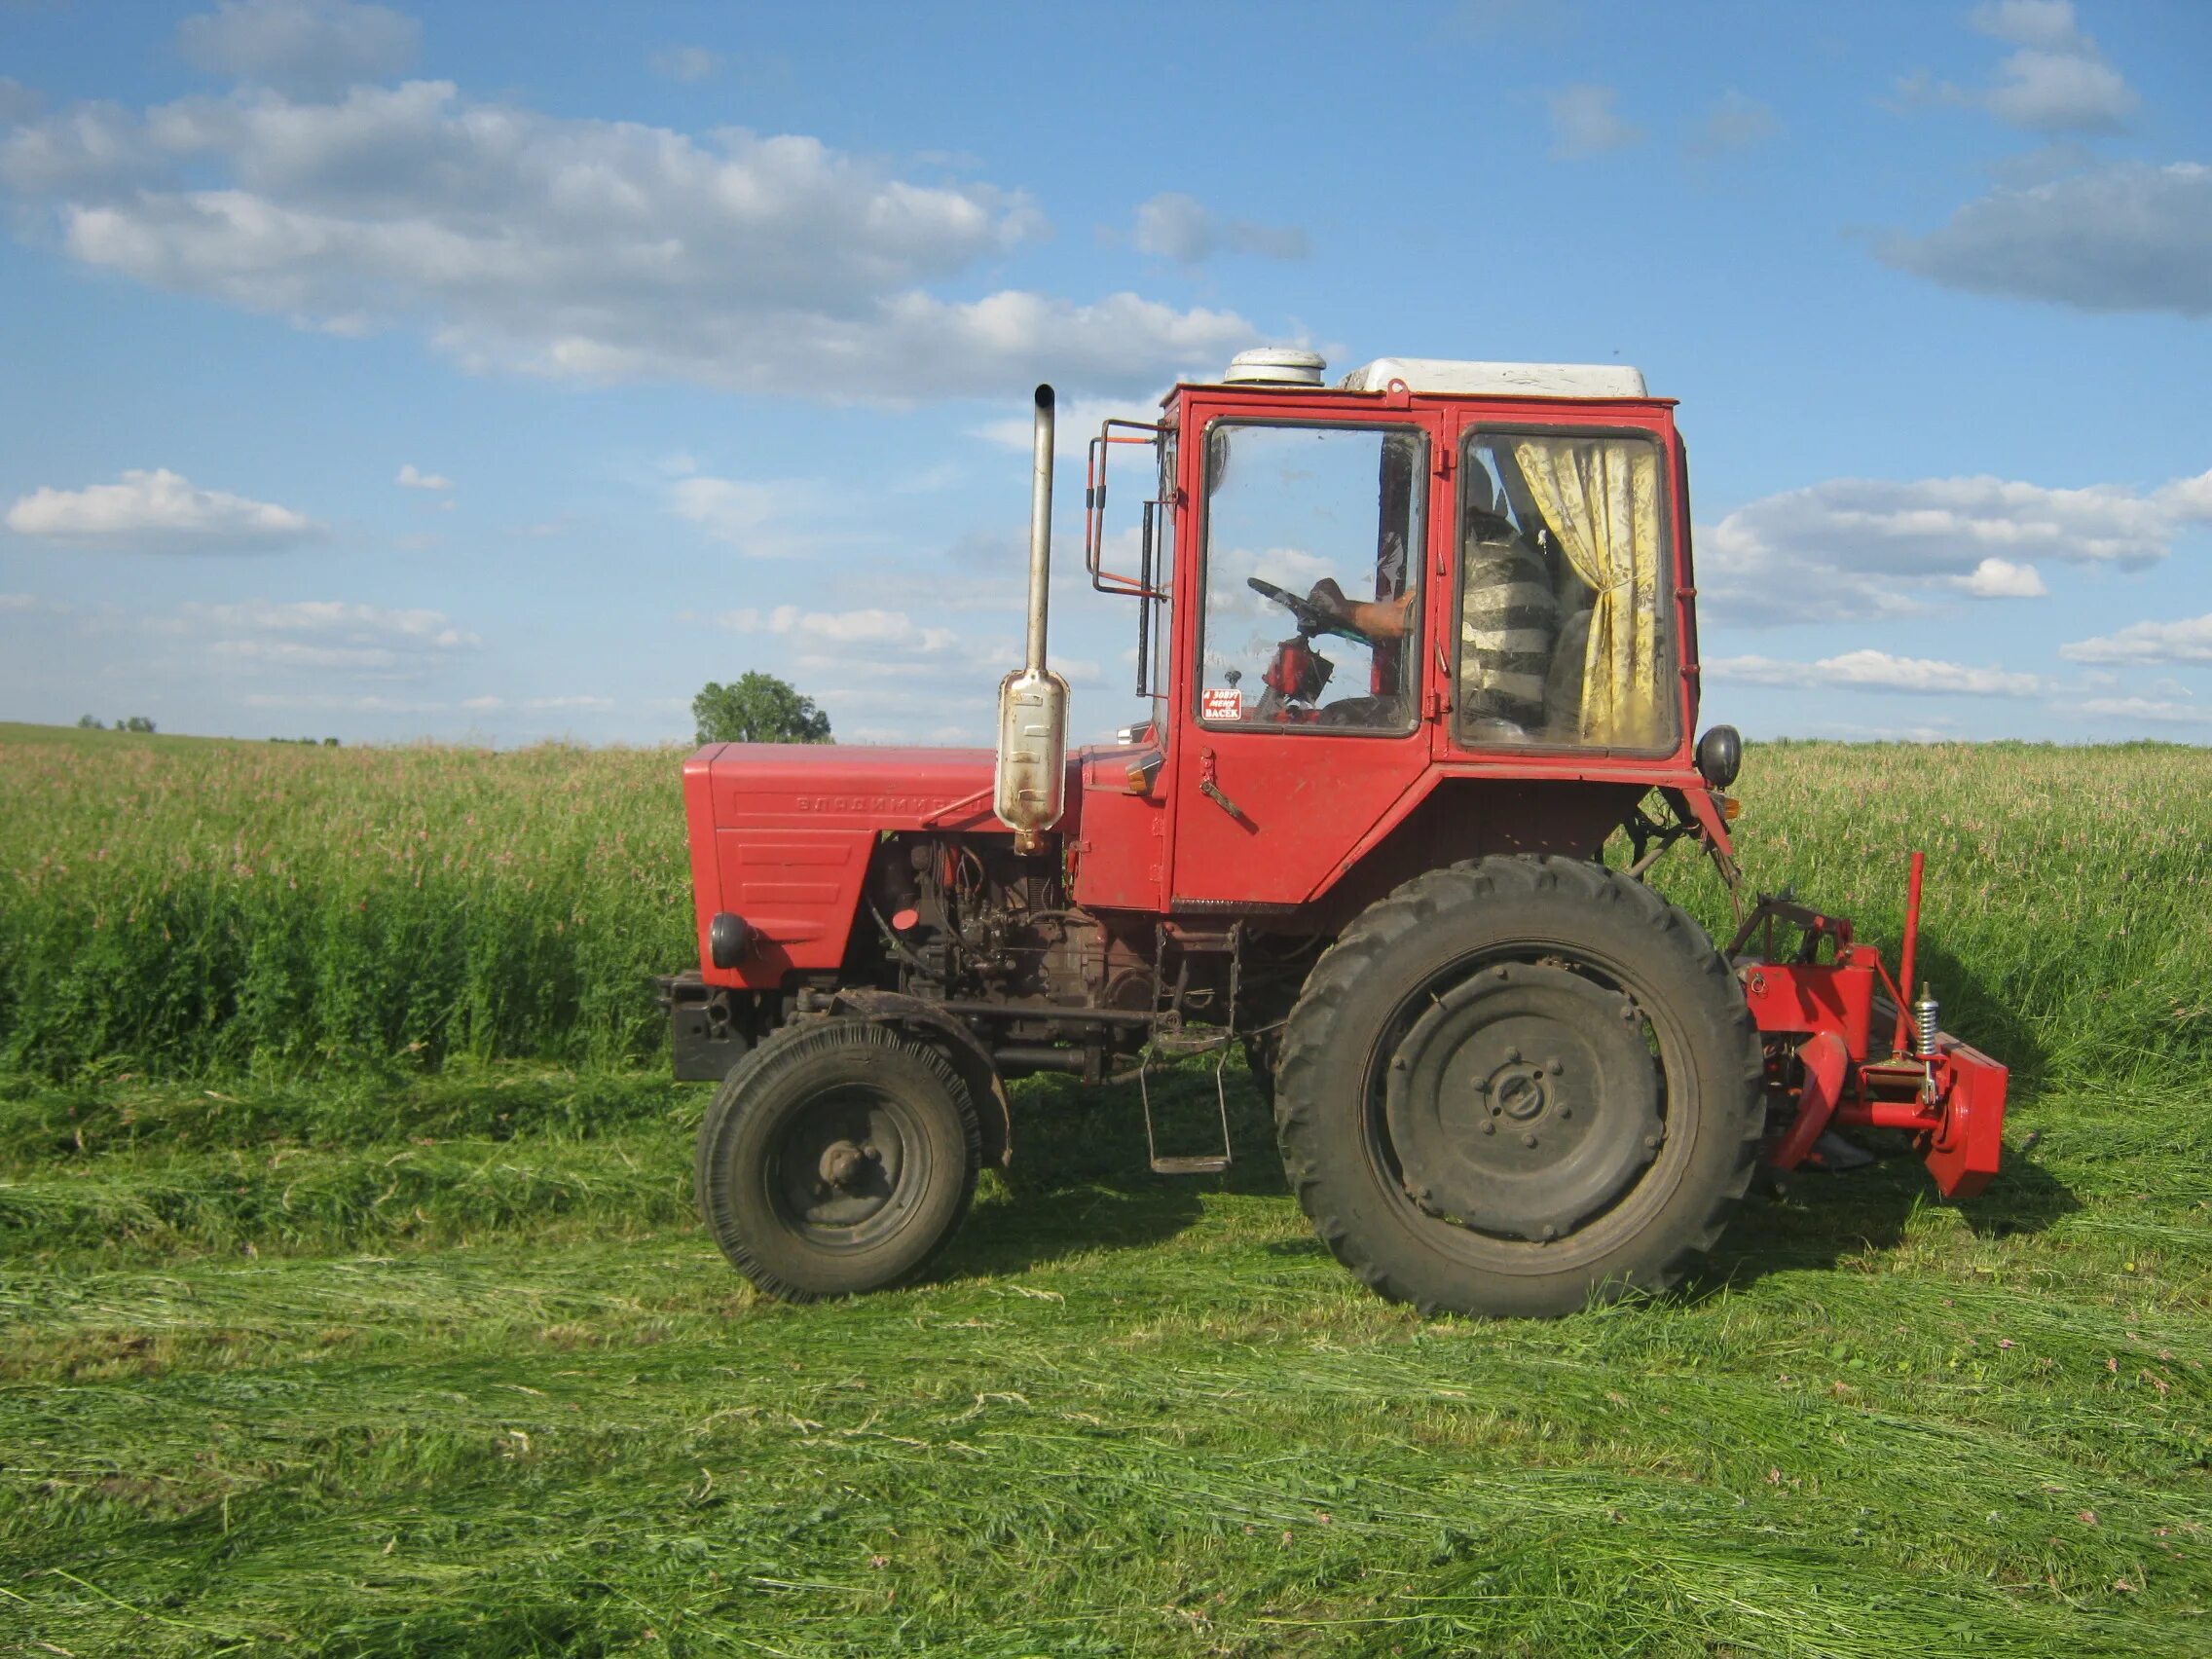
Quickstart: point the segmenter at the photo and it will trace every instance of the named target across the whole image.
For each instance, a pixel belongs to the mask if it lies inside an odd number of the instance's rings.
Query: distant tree
[[[766,673],[749,672],[729,685],[710,682],[692,702],[698,743],[749,742],[821,744],[832,742],[830,718],[787,682]]]
[[[155,723],[152,719],[142,716],[131,716],[125,721],[117,721],[117,729],[136,733],[153,734],[157,729]]]
[[[76,724],[79,729],[99,730],[104,729],[104,723],[96,717],[88,714],[80,717]]]

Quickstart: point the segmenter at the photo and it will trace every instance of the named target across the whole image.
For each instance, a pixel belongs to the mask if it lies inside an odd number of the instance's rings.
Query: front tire
[[[1361,914],[1314,968],[1286,1027],[1274,1107],[1287,1174],[1316,1231],[1341,1261],[1380,1294],[1432,1310],[1552,1317],[1636,1290],[1665,1289],[1716,1238],[1753,1173],[1763,1129],[1761,1050],[1740,989],[1702,927],[1641,884],[1597,865],[1555,858],[1495,857],[1419,876]]]
[[[708,1108],[697,1147],[696,1189],[701,1214],[726,1258],[764,1293],[790,1302],[889,1287],[919,1272],[950,1236],[971,1203],[979,1164],[979,1132],[975,1105],[957,1074],[939,1051],[877,1023],[833,1017],[784,1029],[748,1055],[730,1072]]]

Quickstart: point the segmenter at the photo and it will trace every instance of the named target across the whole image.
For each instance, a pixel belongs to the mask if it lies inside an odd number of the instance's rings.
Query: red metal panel
[[[1165,909],[1168,810],[1163,794],[1172,780],[1163,764],[1157,769],[1145,795],[1130,792],[1129,769],[1146,758],[1159,759],[1159,752],[1151,747],[1089,748],[1081,754],[1082,787],[1076,794],[1080,810],[1080,830],[1067,837],[1075,902],[1086,908],[1156,912]]]
[[[1167,691],[1172,784],[1165,835],[1173,903],[1295,904],[1323,895],[1446,775],[1643,783],[1703,793],[1707,786],[1694,770],[1695,675],[1680,677],[1680,738],[1671,755],[1644,757],[1596,752],[1457,749],[1439,711],[1448,708],[1456,654],[1456,456],[1448,475],[1437,469],[1458,431],[1471,424],[1572,424],[1651,430],[1668,446],[1670,480],[1677,469],[1671,399],[1585,400],[1411,396],[1317,391],[1296,399],[1234,387],[1184,387],[1168,411],[1180,424],[1175,591],[1187,598],[1174,608],[1172,659]],[[1242,418],[1423,425],[1431,437],[1431,494],[1427,518],[1419,727],[1406,739],[1200,726],[1197,705],[1197,663],[1202,563],[1205,430],[1216,419]],[[1687,516],[1678,500],[1671,511],[1675,590],[1685,601],[1690,589]],[[1199,791],[1209,781],[1236,811]]]
[[[879,749],[844,746],[732,744],[702,752],[685,769],[703,977],[712,985],[773,989],[793,970],[832,970],[840,965],[857,911],[868,859],[880,830],[998,828],[989,805],[993,757],[990,750]],[[755,929],[756,943],[736,970],[715,969],[706,949],[706,931],[717,908],[736,912]]]
[[[1848,946],[1845,961],[1838,965],[1758,964],[1740,971],[1750,1011],[1760,1031],[1788,1035],[1826,1032],[1840,1037],[1853,1063],[1867,1059],[1875,983],[1874,953],[1869,947]]]

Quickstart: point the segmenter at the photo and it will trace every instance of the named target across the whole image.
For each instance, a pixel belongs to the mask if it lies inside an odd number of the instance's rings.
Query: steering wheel
[[[1283,606],[1293,613],[1301,633],[1309,637],[1315,634],[1332,634],[1373,646],[1379,644],[1374,638],[1351,623],[1320,610],[1306,599],[1257,576],[1247,577],[1247,586],[1263,596]]]

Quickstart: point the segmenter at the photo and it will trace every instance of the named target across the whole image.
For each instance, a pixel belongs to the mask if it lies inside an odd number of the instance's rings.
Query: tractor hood
[[[993,813],[995,754],[992,750],[823,745],[727,744],[703,747],[683,764],[683,791],[703,979],[711,985],[771,989],[784,985],[792,973],[836,970],[861,910],[866,874],[883,831],[948,830],[1011,833]],[[712,935],[718,916],[736,917],[749,941],[740,956],[724,965],[715,963]],[[1060,828],[1073,830],[1073,812]]]
[[[982,828],[991,818],[994,756],[989,749],[959,749],[733,743],[704,748],[685,766],[687,781],[704,770],[717,830],[752,829],[885,830],[929,828]]]

